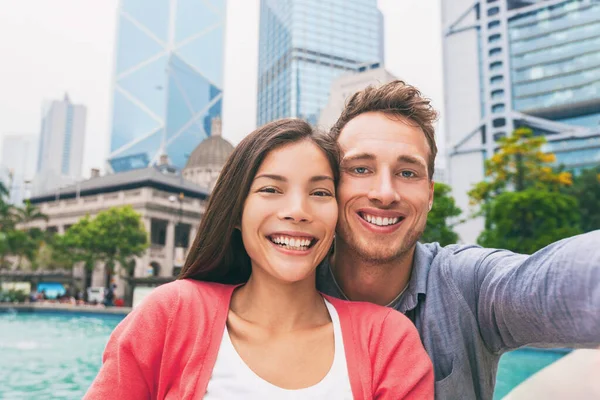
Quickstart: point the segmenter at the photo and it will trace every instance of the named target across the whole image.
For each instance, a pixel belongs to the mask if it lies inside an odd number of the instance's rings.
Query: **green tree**
[[[585,170],[578,176],[574,178],[572,187],[567,189],[566,193],[571,195],[578,199],[579,205],[579,212],[581,216],[581,227],[583,232],[587,232],[600,229],[600,166],[595,168]]]
[[[580,217],[577,206],[577,199],[570,195],[531,188],[518,192],[506,192],[501,194],[489,203],[486,212],[486,228],[478,238],[478,243],[484,247],[503,248],[520,253],[530,254],[558,240],[581,233],[579,226]]]
[[[421,239],[422,242],[438,242],[443,246],[458,242],[458,234],[454,232],[453,228],[454,224],[450,224],[449,219],[456,218],[461,215],[462,211],[456,206],[454,198],[451,195],[451,190],[450,186],[440,183],[434,183],[434,189],[435,197],[432,208],[428,215],[426,228]]]
[[[67,246],[65,240],[65,235],[54,234],[52,235],[47,235],[40,243],[32,261],[32,269],[40,269],[49,270],[64,269],[68,270],[72,268],[74,264],[80,261],[76,253],[73,253],[73,249]]]
[[[13,207],[8,201],[9,192],[5,185],[0,181],[0,269],[7,266],[6,257],[10,251],[10,233],[14,230]]]
[[[532,253],[555,241],[581,232],[577,198],[562,192],[572,184],[572,175],[567,172],[555,172],[550,164],[556,161],[554,154],[542,152],[541,148],[545,141],[544,137],[535,137],[529,128],[519,128],[513,132],[512,136],[499,140],[499,150],[485,163],[487,179],[476,184],[469,194],[472,203],[481,205],[480,215],[485,216],[485,229],[478,238],[478,243],[487,247],[497,247],[523,253]]]
[[[572,175],[568,172],[554,172],[551,163],[556,162],[555,154],[542,152],[541,147],[547,140],[542,136],[534,136],[532,130],[528,128],[517,128],[512,135],[498,140],[499,150],[485,162],[485,180],[476,184],[468,194],[473,204],[481,204],[506,191],[511,191],[519,192],[532,187],[544,190],[555,190],[572,184]]]
[[[16,207],[13,212],[14,216],[14,220],[16,224],[21,224],[25,226],[31,222],[38,220],[48,221],[48,216],[40,211],[36,206],[32,205],[30,201],[27,199],[22,207]]]
[[[133,259],[137,256],[141,256],[148,246],[148,238],[139,214],[129,206],[117,208],[112,208],[98,214],[93,219],[88,216],[81,219],[67,230],[61,245],[63,250],[71,253],[76,261],[83,261],[89,276],[96,262],[104,263],[108,279],[115,273],[117,262],[121,266],[120,270],[124,277],[132,277],[134,266]],[[90,286],[88,281],[86,286]]]

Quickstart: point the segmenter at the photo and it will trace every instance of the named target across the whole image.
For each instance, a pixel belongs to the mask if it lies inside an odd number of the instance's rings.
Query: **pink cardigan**
[[[180,280],[158,287],[117,326],[110,338],[105,350],[101,370],[83,399],[197,399],[204,395],[215,363],[227,318],[230,300],[235,286],[187,280]],[[351,386],[354,399],[433,399],[434,378],[432,365],[421,343],[415,327],[405,316],[392,309],[367,303],[349,302],[325,296],[339,314]]]

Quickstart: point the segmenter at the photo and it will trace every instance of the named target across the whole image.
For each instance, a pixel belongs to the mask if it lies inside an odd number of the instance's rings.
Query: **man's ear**
[[[434,181],[432,180],[430,181],[429,200],[429,211],[431,211],[433,205],[434,197]]]

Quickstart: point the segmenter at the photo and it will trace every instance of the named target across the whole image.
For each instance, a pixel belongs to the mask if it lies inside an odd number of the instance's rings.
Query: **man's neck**
[[[415,247],[411,248],[403,255],[387,263],[377,263],[366,260],[340,240],[336,240],[335,253],[331,258],[331,267],[336,281],[345,296],[351,301],[365,301],[385,306],[391,302],[407,287],[411,276]]]

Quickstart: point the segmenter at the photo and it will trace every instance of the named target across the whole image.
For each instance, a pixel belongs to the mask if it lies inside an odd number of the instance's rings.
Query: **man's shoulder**
[[[434,243],[419,243],[417,250],[417,258],[425,259],[428,264],[434,264],[438,267],[443,266],[449,270],[458,269],[464,270],[470,267],[475,267],[484,259],[495,254],[500,254],[511,253],[506,250],[482,247],[475,244],[454,244],[443,246],[436,242]]]

